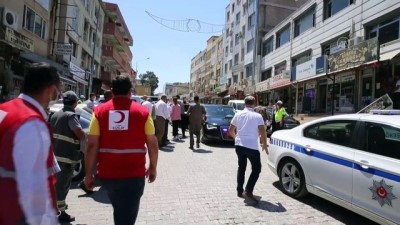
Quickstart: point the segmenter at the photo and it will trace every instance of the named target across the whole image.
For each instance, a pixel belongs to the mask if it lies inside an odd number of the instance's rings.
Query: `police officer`
[[[281,130],[283,128],[284,124],[284,117],[287,116],[287,113],[284,107],[283,106],[283,102],[280,100],[278,100],[276,104],[275,121],[275,130]]]
[[[101,179],[102,185],[106,190],[109,198],[114,209],[114,225],[131,225],[135,223],[138,213],[141,197],[144,191],[145,181],[145,176],[148,177],[148,182],[153,182],[156,178],[157,172],[158,146],[152,118],[147,108],[139,103],[130,100],[132,84],[128,76],[120,75],[115,78],[112,82],[113,99],[100,105],[95,108],[89,129],[87,151],[85,155],[86,170],[85,183],[86,189],[93,190],[94,186],[94,182],[93,169],[98,158],[97,176]],[[150,162],[148,168],[146,168],[146,155],[148,149]]]
[[[56,158],[62,171],[56,174],[56,191],[57,207],[59,211],[58,218],[60,222],[71,222],[75,220],[75,218],[66,213],[66,197],[69,191],[75,166],[79,163],[82,157],[80,150],[80,140],[85,140],[85,135],[80,125],[79,119],[74,110],[78,103],[78,96],[72,91],[68,91],[63,94],[63,101],[64,107],[53,115],[50,120],[50,122],[53,128],[53,132],[54,146]]]
[[[57,101],[60,87],[60,80],[56,69],[46,64],[41,64],[34,63],[28,69],[25,75],[22,92],[17,98],[0,105],[0,185],[1,189],[0,194],[0,224],[57,224],[56,209],[54,195],[55,195],[53,186],[55,181],[54,175],[49,173],[54,165],[53,148],[50,135],[51,131],[46,121],[47,117],[45,110],[53,103]]]

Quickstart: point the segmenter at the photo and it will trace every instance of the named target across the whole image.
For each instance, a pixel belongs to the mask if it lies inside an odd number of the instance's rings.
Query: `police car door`
[[[353,142],[352,135],[353,129],[356,125],[357,121],[353,120],[331,120],[309,126],[304,131],[305,140],[303,145],[304,153],[307,157],[305,159],[304,166],[311,180],[312,186],[315,187],[318,193],[329,198],[338,200],[340,202],[344,200],[350,205],[351,203],[352,179],[352,164],[354,157],[354,150],[351,146]]]
[[[353,186],[353,204],[366,210],[372,212],[397,223],[400,223],[400,127],[395,127],[377,123],[367,122],[363,124],[363,127],[360,140],[360,151],[356,151],[355,156],[355,160]]]

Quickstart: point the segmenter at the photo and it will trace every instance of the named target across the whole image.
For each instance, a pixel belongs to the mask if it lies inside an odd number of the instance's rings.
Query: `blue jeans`
[[[114,225],[134,225],[138,214],[141,196],[143,195],[145,183],[145,177],[140,177],[138,178],[116,179],[102,179],[102,185],[106,190],[114,210],[113,217],[114,215]]]
[[[259,177],[259,175],[261,171],[261,167],[260,152],[257,150],[250,149],[245,147],[236,145],[235,147],[236,149],[236,153],[238,157],[238,161],[237,184],[237,192],[242,194],[243,190],[244,192],[243,187],[245,179],[245,173],[247,165],[247,159],[249,159],[252,166],[252,171],[248,180],[245,190],[247,192],[252,193],[254,189],[254,187]]]

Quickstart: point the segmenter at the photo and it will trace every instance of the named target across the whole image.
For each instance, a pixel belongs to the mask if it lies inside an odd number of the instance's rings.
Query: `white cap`
[[[278,100],[276,104],[281,104],[282,106],[283,102],[280,100]]]

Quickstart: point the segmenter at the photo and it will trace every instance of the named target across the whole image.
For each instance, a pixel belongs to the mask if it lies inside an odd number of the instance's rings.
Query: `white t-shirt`
[[[258,141],[259,133],[258,126],[265,125],[262,116],[258,113],[254,112],[254,109],[250,108],[245,108],[245,109],[235,114],[231,122],[236,128],[237,132],[235,140],[235,145],[241,146],[255,150],[258,150],[259,143]]]
[[[153,104],[150,102],[146,100],[147,101],[145,101],[141,104],[146,107],[149,111],[149,115],[152,115]]]
[[[397,88],[395,92],[400,92],[400,79],[396,82],[396,86]]]

